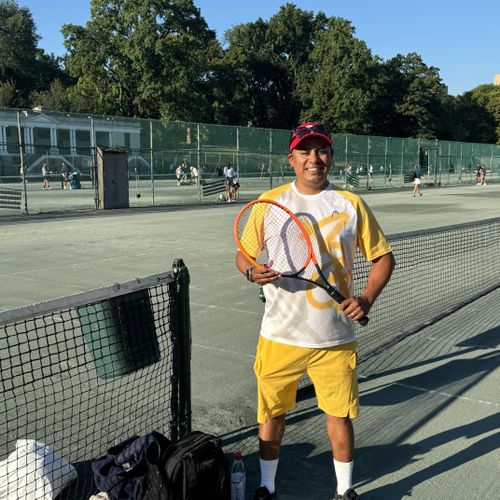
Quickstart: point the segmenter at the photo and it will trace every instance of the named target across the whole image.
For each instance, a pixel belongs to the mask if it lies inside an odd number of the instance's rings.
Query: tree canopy
[[[46,90],[54,79],[58,78],[67,81],[60,65],[62,61],[52,55],[48,55],[42,50],[37,47],[40,38],[37,32],[35,23],[29,8],[21,7],[13,0],[0,0],[0,60],[0,106],[25,106],[31,104],[30,94],[35,91]]]
[[[214,31],[210,30],[191,0],[170,1],[166,0],[92,0],[91,18],[85,27],[65,24],[63,31],[68,52],[65,61],[68,72],[77,82],[71,94],[80,107],[92,107],[91,111],[119,114],[125,116],[142,116],[155,118],[195,120],[202,121],[207,119],[209,103],[205,97],[209,95],[211,66],[221,50]]]
[[[418,53],[400,54],[385,61],[374,55],[364,41],[357,38],[354,26],[348,20],[298,8],[294,3],[286,3],[268,20],[259,19],[231,27],[220,42],[192,0],[91,0],[90,20],[83,26],[69,24],[62,27],[66,50],[62,58],[47,54],[37,46],[40,38],[30,11],[13,0],[0,0],[0,106],[47,106],[55,110],[149,118],[277,128],[293,128],[299,121],[312,119],[330,124],[334,132],[489,142],[500,142],[500,86],[482,85],[456,97],[449,95],[436,67],[426,65]]]

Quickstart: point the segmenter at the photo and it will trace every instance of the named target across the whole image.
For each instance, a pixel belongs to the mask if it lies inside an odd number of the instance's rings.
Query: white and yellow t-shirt
[[[370,261],[390,252],[391,248],[386,239],[372,212],[360,197],[347,191],[336,191],[330,183],[321,193],[314,195],[305,195],[300,193],[293,182],[262,194],[260,198],[274,200],[285,206],[297,215],[304,215],[311,221],[314,228],[311,238],[316,238],[312,245],[321,253],[317,257],[323,272],[330,282],[346,297],[352,295],[352,273],[356,247],[359,247],[365,258]],[[267,339],[287,344],[305,347],[327,347],[350,342],[355,339],[353,322],[340,311],[336,302],[322,289],[306,282],[291,278],[282,277],[279,281],[264,286],[266,304],[260,334]]]

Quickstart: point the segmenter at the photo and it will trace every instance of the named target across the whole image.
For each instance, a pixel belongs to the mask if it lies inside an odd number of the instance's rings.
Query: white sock
[[[342,496],[348,489],[352,488],[353,461],[349,462],[340,462],[334,459],[333,460],[334,466],[337,482],[337,493]]]
[[[260,457],[260,463],[261,481],[260,486],[265,486],[271,494],[275,492],[275,478],[279,459],[271,460],[264,460]]]

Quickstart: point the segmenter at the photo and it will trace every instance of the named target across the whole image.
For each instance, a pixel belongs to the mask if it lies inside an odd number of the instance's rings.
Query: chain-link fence
[[[204,184],[222,176],[224,167],[229,163],[237,170],[240,181],[239,197],[252,198],[266,190],[294,178],[287,157],[289,131],[280,130],[126,118],[13,109],[0,109],[0,183],[3,189],[21,190],[24,194],[22,209],[27,212],[97,207],[93,174],[97,147],[124,147],[128,153],[130,206],[193,203],[222,200],[221,195],[205,195]],[[500,169],[500,145],[435,141],[420,139],[334,134],[334,160],[331,173],[332,181],[341,187],[354,190],[389,188],[401,188],[409,179],[409,174],[417,165],[423,173],[425,184],[448,185],[474,182],[477,162],[485,166],[487,180],[497,179]],[[180,182],[175,170],[183,162],[185,166]]]

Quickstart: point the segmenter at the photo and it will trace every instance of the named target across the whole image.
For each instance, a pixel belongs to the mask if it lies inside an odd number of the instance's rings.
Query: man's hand
[[[357,296],[348,298],[340,304],[340,308],[346,316],[355,321],[360,319],[365,316],[367,316],[372,304],[370,304],[367,298],[362,295]]]
[[[281,275],[275,271],[271,269],[267,268],[260,269],[254,266],[252,273],[253,281],[262,286],[273,282],[279,279]]]

